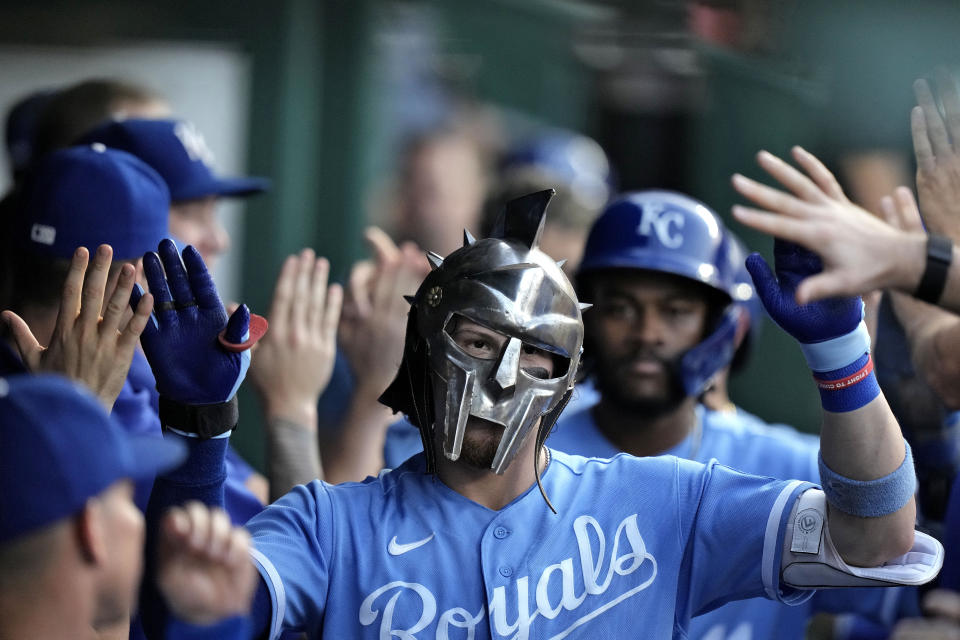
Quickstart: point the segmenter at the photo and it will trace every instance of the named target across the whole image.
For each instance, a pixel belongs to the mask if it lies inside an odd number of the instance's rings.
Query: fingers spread
[[[176,312],[160,259],[157,254],[152,252],[145,254],[143,261],[143,267],[150,291],[154,298],[154,313],[159,321],[172,321],[176,316]]]
[[[294,295],[291,306],[291,324],[300,331],[306,328],[308,309],[310,302],[311,284],[314,269],[315,255],[312,249],[304,249],[298,258],[297,273],[294,285]]]
[[[925,117],[922,107],[917,106],[912,108],[911,113],[911,131],[916,160],[919,170],[925,172],[932,172],[935,168],[935,157],[929,139]]]
[[[87,249],[80,246],[74,253],[71,262],[62,290],[61,303],[56,325],[58,331],[62,333],[72,327],[81,309],[81,293],[89,255]]]
[[[140,299],[135,309],[135,312],[121,332],[118,342],[118,347],[125,350],[128,349],[132,351],[137,342],[146,329],[148,325],[153,326],[150,321],[153,305],[153,298],[151,294],[145,294]]]
[[[919,210],[911,189],[901,186],[894,191],[894,197],[899,223],[898,225],[894,225],[903,230],[912,231],[923,231],[923,224]]]
[[[364,236],[374,255],[375,260],[379,264],[386,262],[393,262],[399,259],[400,251],[389,235],[376,226],[372,226],[365,229]]]
[[[183,252],[183,264],[186,268],[189,281],[192,291],[192,295],[200,309],[219,309],[222,304],[212,277],[209,273],[205,264],[198,251],[193,246],[187,246]]]
[[[822,200],[824,194],[813,181],[784,160],[766,151],[762,151],[757,154],[758,164],[783,185],[801,199],[811,202],[816,202]]]
[[[732,210],[734,217],[742,223],[766,234],[795,242],[809,248],[814,241],[814,232],[810,225],[807,221],[779,215],[766,211],[735,205]]]
[[[174,243],[166,238],[159,244],[159,254],[162,261],[168,284],[174,302],[178,309],[183,309],[193,305],[195,301],[187,275],[187,270]]]
[[[95,253],[92,264],[88,268],[84,280],[79,320],[81,324],[87,327],[96,327],[99,320],[104,298],[104,293],[109,275],[109,271],[112,259],[112,248],[108,245],[100,245]]]
[[[944,110],[948,132],[955,144],[960,140],[960,93],[953,75],[944,67],[939,67],[936,71],[936,77],[938,90]]]
[[[925,79],[918,79],[914,84],[914,90],[918,103],[923,111],[928,135],[933,151],[936,156],[946,155],[950,150],[950,144],[946,128],[937,106],[929,85]]]
[[[127,308],[134,283],[135,269],[132,264],[124,264],[120,270],[116,285],[104,309],[103,319],[100,326],[101,335],[109,335],[118,330],[121,321]]]
[[[14,312],[8,310],[2,312],[2,318],[9,326],[18,350],[24,363],[30,371],[37,371],[40,363],[40,358],[44,349],[35,337],[26,322]]]
[[[821,191],[828,196],[836,200],[846,201],[846,196],[835,177],[819,159],[811,153],[799,146],[795,146],[792,150],[792,154],[795,159],[807,173]]]
[[[732,179],[734,188],[742,195],[765,209],[787,215],[794,215],[802,202],[789,194],[765,185],[739,174],[735,174]]]
[[[336,338],[336,334],[341,312],[343,296],[343,290],[341,286],[337,284],[331,284],[327,292],[327,302],[323,317],[322,324],[319,328],[328,344],[333,344]]]
[[[276,330],[283,330],[289,321],[291,300],[293,296],[294,285],[297,275],[298,259],[291,255],[285,259],[276,283],[270,311],[269,320]]]
[[[316,333],[324,330],[325,309],[331,302],[328,297],[327,286],[329,274],[329,262],[324,258],[318,258],[312,266],[312,276],[311,289],[309,295],[309,306],[306,319],[306,324],[312,332]]]

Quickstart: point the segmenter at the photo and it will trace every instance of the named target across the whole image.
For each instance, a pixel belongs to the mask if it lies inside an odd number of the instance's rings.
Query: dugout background
[[[532,123],[574,128],[598,139],[619,170],[620,189],[663,187],[685,191],[711,204],[729,223],[734,194],[727,181],[734,170],[756,177],[751,156],[760,147],[784,154],[791,144],[802,144],[832,159],[851,149],[900,149],[909,144],[910,81],[937,62],[953,62],[953,35],[960,32],[957,2],[923,0],[901,7],[896,2],[844,3],[749,0],[693,4],[747,7],[749,47],[738,51],[696,43],[688,34],[689,4],[677,1],[457,0],[388,1],[362,0],[224,0],[145,2],[126,0],[51,0],[20,3],[0,0],[0,47],[10,52],[55,46],[97,49],[108,47],[208,47],[228,52],[238,61],[243,91],[222,93],[245,104],[221,105],[224,118],[238,118],[238,131],[221,143],[221,168],[271,177],[275,186],[269,194],[249,200],[238,217],[228,289],[253,308],[265,311],[282,258],[308,244],[331,259],[335,276],[344,277],[352,261],[364,255],[361,237],[371,190],[390,166],[390,156],[404,131],[463,97],[500,107],[517,129]],[[762,330],[750,366],[733,384],[735,401],[767,419],[817,431],[819,400],[793,340],[769,326]],[[242,453],[262,469],[262,444],[256,400],[248,389],[241,396],[243,419],[234,439]],[[730,226],[752,247],[769,256],[771,242],[734,224]],[[129,77],[164,93],[158,78]],[[198,119],[174,98],[173,110],[184,117]],[[216,119],[216,94],[204,105]],[[192,66],[185,61],[179,72],[189,78]],[[886,127],[902,115],[901,127]]]

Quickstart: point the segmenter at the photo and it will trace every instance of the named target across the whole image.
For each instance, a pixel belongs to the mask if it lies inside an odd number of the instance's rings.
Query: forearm
[[[267,412],[267,428],[268,472],[270,487],[270,502],[276,500],[298,484],[305,484],[315,479],[323,479],[323,472],[320,460],[317,433],[317,416],[315,402],[311,406],[300,409],[272,410]]]
[[[910,346],[913,361],[918,371],[924,379],[937,393],[946,406],[953,410],[960,409],[960,317],[937,308],[920,302],[902,294],[896,293],[892,297],[895,312],[903,327]]]
[[[355,391],[337,440],[332,448],[327,448],[323,451],[326,480],[332,484],[349,481],[359,481],[371,475],[376,475],[384,467],[383,452],[387,429],[395,418],[391,410],[379,403],[377,399],[381,390],[375,390],[361,385]]]
[[[889,266],[886,273],[878,284],[879,288],[890,288],[911,296],[920,282],[926,266],[926,234],[902,232],[899,236],[896,243],[887,248],[890,252],[884,251],[880,252]],[[960,246],[954,245],[952,251],[952,260],[948,271],[944,289],[937,306],[955,313],[960,313]]]
[[[224,507],[225,460],[228,438],[203,439],[184,437],[167,431],[164,437],[179,438],[185,442],[188,448],[188,459],[178,468],[156,478],[146,513],[146,532],[144,577],[140,597],[140,608],[145,633],[150,639],[164,638],[168,615],[166,606],[156,586],[156,563],[158,535],[163,517],[171,507],[181,505],[191,500],[197,500],[211,506]]]
[[[895,472],[904,461],[905,451],[904,439],[884,397],[879,395],[864,406],[853,411],[837,413],[824,410],[821,437],[821,454],[824,464],[837,474],[858,481],[876,480]],[[849,515],[830,503],[829,516],[831,535],[838,551],[847,563],[856,566],[874,566],[906,552],[912,545],[916,508],[912,496],[903,507],[891,513],[877,517],[861,517]]]

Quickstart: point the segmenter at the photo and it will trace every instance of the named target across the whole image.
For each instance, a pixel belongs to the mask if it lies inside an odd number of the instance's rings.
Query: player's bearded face
[[[595,310],[587,320],[587,351],[594,360],[594,375],[604,401],[648,416],[662,414],[675,408],[686,396],[679,371],[682,355],[702,339],[707,320],[707,304],[697,287],[681,278],[640,271],[608,274],[594,286]]]

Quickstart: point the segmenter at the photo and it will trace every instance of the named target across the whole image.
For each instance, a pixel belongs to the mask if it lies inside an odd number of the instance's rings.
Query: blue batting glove
[[[870,338],[863,320],[864,310],[861,297],[831,298],[804,305],[797,305],[795,298],[796,288],[802,280],[823,270],[820,259],[813,253],[795,244],[776,239],[774,249],[776,277],[761,256],[755,253],[747,257],[746,266],[754,281],[758,296],[772,319],[784,330],[799,341],[802,352],[814,375],[820,393],[823,409],[837,413],[856,410],[873,400],[880,392],[869,355]]]
[[[251,337],[251,315],[246,305],[241,305],[229,319],[210,275],[198,252],[191,245],[185,248],[181,258],[174,243],[167,238],[160,243],[157,253],[147,253],[144,257],[144,273],[155,300],[153,313],[141,337],[141,343],[155,376],[159,393],[173,401],[187,405],[221,404],[233,398],[250,365],[250,347],[259,336]],[[135,306],[143,292],[137,286],[131,297],[131,304]],[[265,327],[258,326],[259,335]]]
[[[819,343],[849,334],[857,329],[863,317],[863,304],[860,297],[834,298],[822,300],[804,305],[797,304],[795,298],[796,288],[803,279],[822,271],[822,263],[817,255],[795,244],[777,239],[774,246],[776,276],[761,255],[754,253],[747,258],[746,266],[752,277],[759,297],[771,318],[785,331],[803,344]]]

